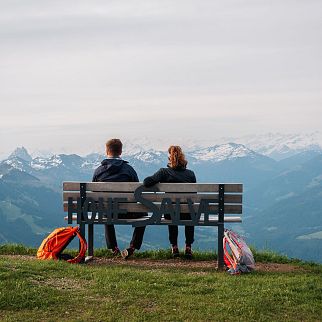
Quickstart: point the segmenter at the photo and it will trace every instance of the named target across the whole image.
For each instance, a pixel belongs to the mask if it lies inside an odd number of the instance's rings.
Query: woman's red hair
[[[188,162],[187,161],[185,158],[185,156],[180,146],[170,146],[168,150],[169,156],[169,164],[168,162],[169,167],[174,168],[186,168]]]

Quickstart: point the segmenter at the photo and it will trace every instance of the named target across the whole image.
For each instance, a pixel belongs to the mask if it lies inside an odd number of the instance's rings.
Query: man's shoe
[[[112,255],[113,257],[117,257],[117,256],[121,254],[119,253],[121,253],[119,248],[117,246],[113,248],[115,249],[112,250]]]
[[[192,259],[192,251],[190,246],[186,246],[185,251],[185,255],[184,255],[186,259],[190,259],[188,260]]]
[[[178,247],[179,246],[175,245],[173,246],[172,247],[171,251],[173,258],[178,258],[180,256]]]
[[[131,247],[130,248],[124,249],[121,253],[123,259],[127,259],[134,254],[135,249]]]

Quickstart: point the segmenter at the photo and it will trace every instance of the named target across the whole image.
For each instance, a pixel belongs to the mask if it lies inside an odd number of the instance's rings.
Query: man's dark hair
[[[106,152],[112,154],[113,156],[117,156],[121,155],[122,151],[122,147],[123,145],[120,139],[111,139],[106,142]]]

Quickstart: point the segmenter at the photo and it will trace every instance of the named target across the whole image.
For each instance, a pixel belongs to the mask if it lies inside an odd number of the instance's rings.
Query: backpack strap
[[[79,228],[78,229],[76,233],[80,241],[80,249],[79,253],[75,258],[67,260],[67,262],[72,263],[79,263],[83,261],[84,260],[87,249],[87,243],[85,239],[80,233]]]
[[[234,269],[234,259],[230,255],[227,249],[227,245],[229,245],[228,241],[226,237],[225,235],[223,243],[224,253],[224,260],[225,264],[229,269],[233,267]]]

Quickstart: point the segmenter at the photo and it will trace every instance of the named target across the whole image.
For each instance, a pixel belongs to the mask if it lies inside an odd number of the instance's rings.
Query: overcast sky
[[[0,156],[6,155],[17,146],[23,145],[32,150],[37,149],[85,153],[93,150],[111,136],[129,139],[143,136],[175,142],[176,138],[198,139],[272,132],[308,132],[320,129],[322,122],[322,0],[231,0],[133,1],[98,1],[0,0]]]

